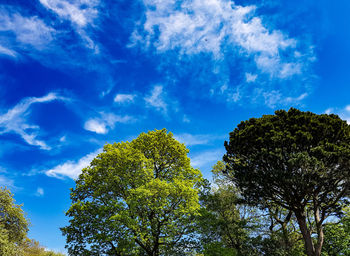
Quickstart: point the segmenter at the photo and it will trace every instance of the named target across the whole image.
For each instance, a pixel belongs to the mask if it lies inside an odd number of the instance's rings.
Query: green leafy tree
[[[203,250],[203,254],[207,256],[222,255],[229,255],[256,256],[265,255],[274,256],[293,255],[298,256],[303,255],[303,244],[300,251],[300,236],[296,231],[292,217],[290,212],[278,207],[270,205],[266,210],[259,209],[246,204],[241,200],[239,190],[235,187],[233,183],[225,178],[222,173],[225,168],[225,164],[220,161],[212,169],[214,179],[212,186],[204,191],[201,196],[202,205],[201,214],[198,218],[199,222],[198,231],[200,235]]]
[[[66,227],[62,228],[63,234],[67,236],[67,247],[70,255],[147,255],[151,256],[164,255],[170,255],[174,248],[186,251],[186,245],[191,244],[186,240],[191,240],[193,232],[193,219],[198,213],[200,208],[198,194],[199,187],[203,180],[200,171],[191,167],[190,160],[187,156],[188,151],[185,146],[174,139],[172,134],[163,129],[140,134],[138,138],[130,142],[124,142],[104,145],[104,152],[98,155],[82,173],[76,181],[76,185],[71,194],[72,204],[66,215],[70,218],[70,224]]]
[[[28,229],[28,223],[24,216],[23,210],[22,210],[20,205],[16,205],[12,193],[8,189],[4,188],[0,188],[0,255],[13,256],[17,256],[22,254],[20,246],[23,242],[26,236]]]
[[[250,229],[246,220],[241,218],[239,208],[237,201],[237,191],[232,184],[225,182],[220,176],[220,172],[224,168],[224,164],[220,161],[213,167],[214,181],[211,187],[208,183],[201,194],[201,205],[202,203],[201,213],[198,217],[198,226],[197,230],[200,234],[200,239],[204,256],[227,255],[249,255],[247,252],[248,234]]]
[[[341,212],[341,209],[349,195],[350,181],[350,129],[348,124],[335,115],[319,115],[309,112],[303,112],[293,108],[288,111],[276,111],[274,115],[266,115],[260,118],[254,118],[241,122],[235,130],[230,133],[230,141],[225,143],[227,153],[223,156],[226,164],[225,174],[240,190],[241,194],[247,203],[254,205],[266,205],[273,204],[292,212],[295,216],[304,241],[306,253],[310,256],[317,256],[321,255],[324,238],[323,224],[328,217]],[[307,220],[311,215],[313,222],[309,224]]]
[[[350,206],[344,209],[345,215],[340,218],[338,222],[333,222],[325,224],[325,235],[327,238],[324,244],[324,249],[321,255],[328,256],[339,255],[350,256]]]
[[[20,255],[25,256],[64,256],[64,254],[58,253],[51,251],[45,249],[45,247],[41,246],[39,242],[35,240],[27,238],[23,244],[22,242],[21,248],[22,254]]]

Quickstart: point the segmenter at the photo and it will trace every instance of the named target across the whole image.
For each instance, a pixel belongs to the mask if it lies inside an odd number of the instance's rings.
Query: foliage
[[[61,229],[67,237],[67,247],[70,255],[159,255],[188,244],[185,240],[191,240],[193,231],[193,218],[199,211],[198,187],[202,181],[201,172],[190,167],[190,160],[187,156],[188,151],[185,146],[174,139],[172,134],[163,129],[140,134],[138,138],[130,142],[124,142],[104,145],[104,152],[98,155],[82,173],[76,181],[76,185],[71,194],[72,204],[66,215],[70,217],[70,225]]]
[[[0,255],[15,256],[20,255],[21,252],[20,247],[21,244],[25,238],[28,230],[28,223],[24,216],[23,210],[22,210],[20,205],[16,205],[12,193],[8,189],[4,188],[0,188]]]
[[[27,238],[21,247],[22,247],[22,255],[25,256],[64,256],[64,254],[54,252],[45,250],[45,248],[39,244],[39,242],[32,239],[29,239]]]
[[[223,156],[226,164],[225,175],[240,189],[240,193],[248,204],[268,207],[269,204],[273,204],[292,212],[296,218],[305,243],[307,255],[320,255],[324,240],[323,223],[329,216],[340,213],[349,193],[350,183],[350,129],[348,124],[335,115],[319,115],[308,112],[303,112],[292,108],[288,111],[276,111],[274,115],[266,115],[260,118],[254,118],[241,122],[235,130],[230,133],[230,141],[225,143],[227,153]],[[307,224],[307,218],[310,214],[314,219],[313,225]],[[314,233],[317,240],[313,239]]]
[[[8,189],[4,188],[0,188],[0,255],[9,256],[64,256],[63,254],[57,253],[50,251],[46,251],[44,247],[40,246],[39,242],[27,238],[28,226],[28,222],[24,215],[21,205],[16,205],[14,200],[13,195]]]
[[[350,256],[350,207],[348,207],[344,210],[346,214],[337,222],[333,222],[325,224],[325,234],[326,238],[324,245],[324,249],[322,255],[327,256],[337,255],[341,255]]]
[[[237,202],[236,189],[231,184],[227,184],[222,180],[220,179],[219,172],[223,167],[223,163],[219,161],[213,168],[214,178],[214,183],[210,189],[209,184],[207,184],[207,188],[201,194],[201,205],[202,203],[201,213],[198,217],[198,225],[197,230],[200,234],[200,238],[202,246],[203,254],[208,256],[215,255],[235,255],[240,254],[244,251],[248,236],[248,231],[247,222],[240,217],[240,213],[237,207]]]

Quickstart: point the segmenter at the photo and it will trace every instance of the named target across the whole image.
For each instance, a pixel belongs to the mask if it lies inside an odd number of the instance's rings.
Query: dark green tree
[[[242,196],[248,204],[266,206],[273,204],[293,213],[296,219],[303,238],[307,255],[312,256],[320,256],[324,240],[324,233],[323,224],[328,217],[340,213],[343,206],[349,196],[350,186],[350,126],[336,115],[319,115],[309,112],[303,112],[293,108],[288,111],[280,110],[275,112],[275,115],[265,115],[260,118],[254,118],[241,122],[235,130],[230,133],[230,141],[225,143],[227,153],[223,157],[226,167],[224,173],[240,190]],[[308,217],[312,217],[313,221],[308,223]]]
[[[199,187],[203,180],[200,171],[191,167],[190,160],[187,156],[188,150],[185,146],[174,139],[172,134],[163,129],[140,134],[138,138],[132,141],[105,145],[104,152],[98,155],[86,169],[85,167],[76,182],[76,186],[71,193],[72,204],[66,215],[70,218],[70,225],[61,229],[67,237],[67,247],[70,255],[143,255],[154,256],[175,254],[178,250],[186,251],[193,232],[193,221],[200,208],[198,195]]]

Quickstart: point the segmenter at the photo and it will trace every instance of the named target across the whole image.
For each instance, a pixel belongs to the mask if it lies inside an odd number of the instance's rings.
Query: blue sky
[[[30,236],[49,248],[64,252],[65,240],[58,229],[68,223],[63,213],[70,207],[69,188],[74,186],[74,180],[106,143],[130,140],[149,130],[166,128],[188,146],[192,163],[210,180],[210,168],[224,153],[223,142],[240,121],[270,113],[277,109],[299,108],[317,113],[335,113],[350,121],[349,77],[350,43],[350,2],[345,0],[334,2],[323,0],[283,1],[271,0],[238,0],[234,2],[226,0],[186,0],[182,1],[162,0],[109,1],[99,0],[0,0],[0,166],[0,185],[7,186],[13,191],[17,203],[21,203],[31,222]]]

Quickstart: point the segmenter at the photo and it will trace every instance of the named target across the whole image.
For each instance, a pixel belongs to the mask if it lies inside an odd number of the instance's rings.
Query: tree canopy
[[[20,205],[16,205],[12,193],[8,189],[4,188],[0,188],[0,255],[4,255],[13,256],[20,254],[20,246],[26,237],[28,229],[28,223],[25,217]]]
[[[27,233],[29,229],[29,223],[20,205],[16,204],[12,193],[6,188],[0,188],[0,255],[7,256],[63,256],[63,254],[52,252],[54,251],[48,251],[43,247],[37,241],[27,238]]]
[[[303,112],[293,108],[288,111],[280,110],[275,112],[275,115],[265,115],[260,118],[252,118],[246,121],[242,121],[234,131],[230,133],[230,141],[225,143],[226,153],[223,158],[226,165],[224,173],[240,189],[240,193],[247,203],[264,207],[273,204],[292,212],[296,218],[304,240],[307,255],[320,255],[324,239],[323,223],[329,216],[340,213],[344,204],[349,197],[350,185],[350,126],[336,115],[323,114],[319,115],[309,112]],[[312,216],[313,223],[307,221]],[[317,240],[312,239],[314,233]]]
[[[103,152],[96,157],[89,166],[82,170],[82,173],[76,181],[76,185],[71,194],[72,204],[66,215],[71,218],[69,225],[61,229],[67,237],[67,247],[70,255],[145,255],[154,256],[162,254],[170,255],[170,251],[175,250],[186,251],[193,229],[193,218],[199,211],[198,188],[203,180],[200,171],[191,167],[190,160],[187,156],[188,151],[185,146],[174,139],[172,134],[163,129],[140,134],[139,137],[130,142],[123,142],[105,145]]]

